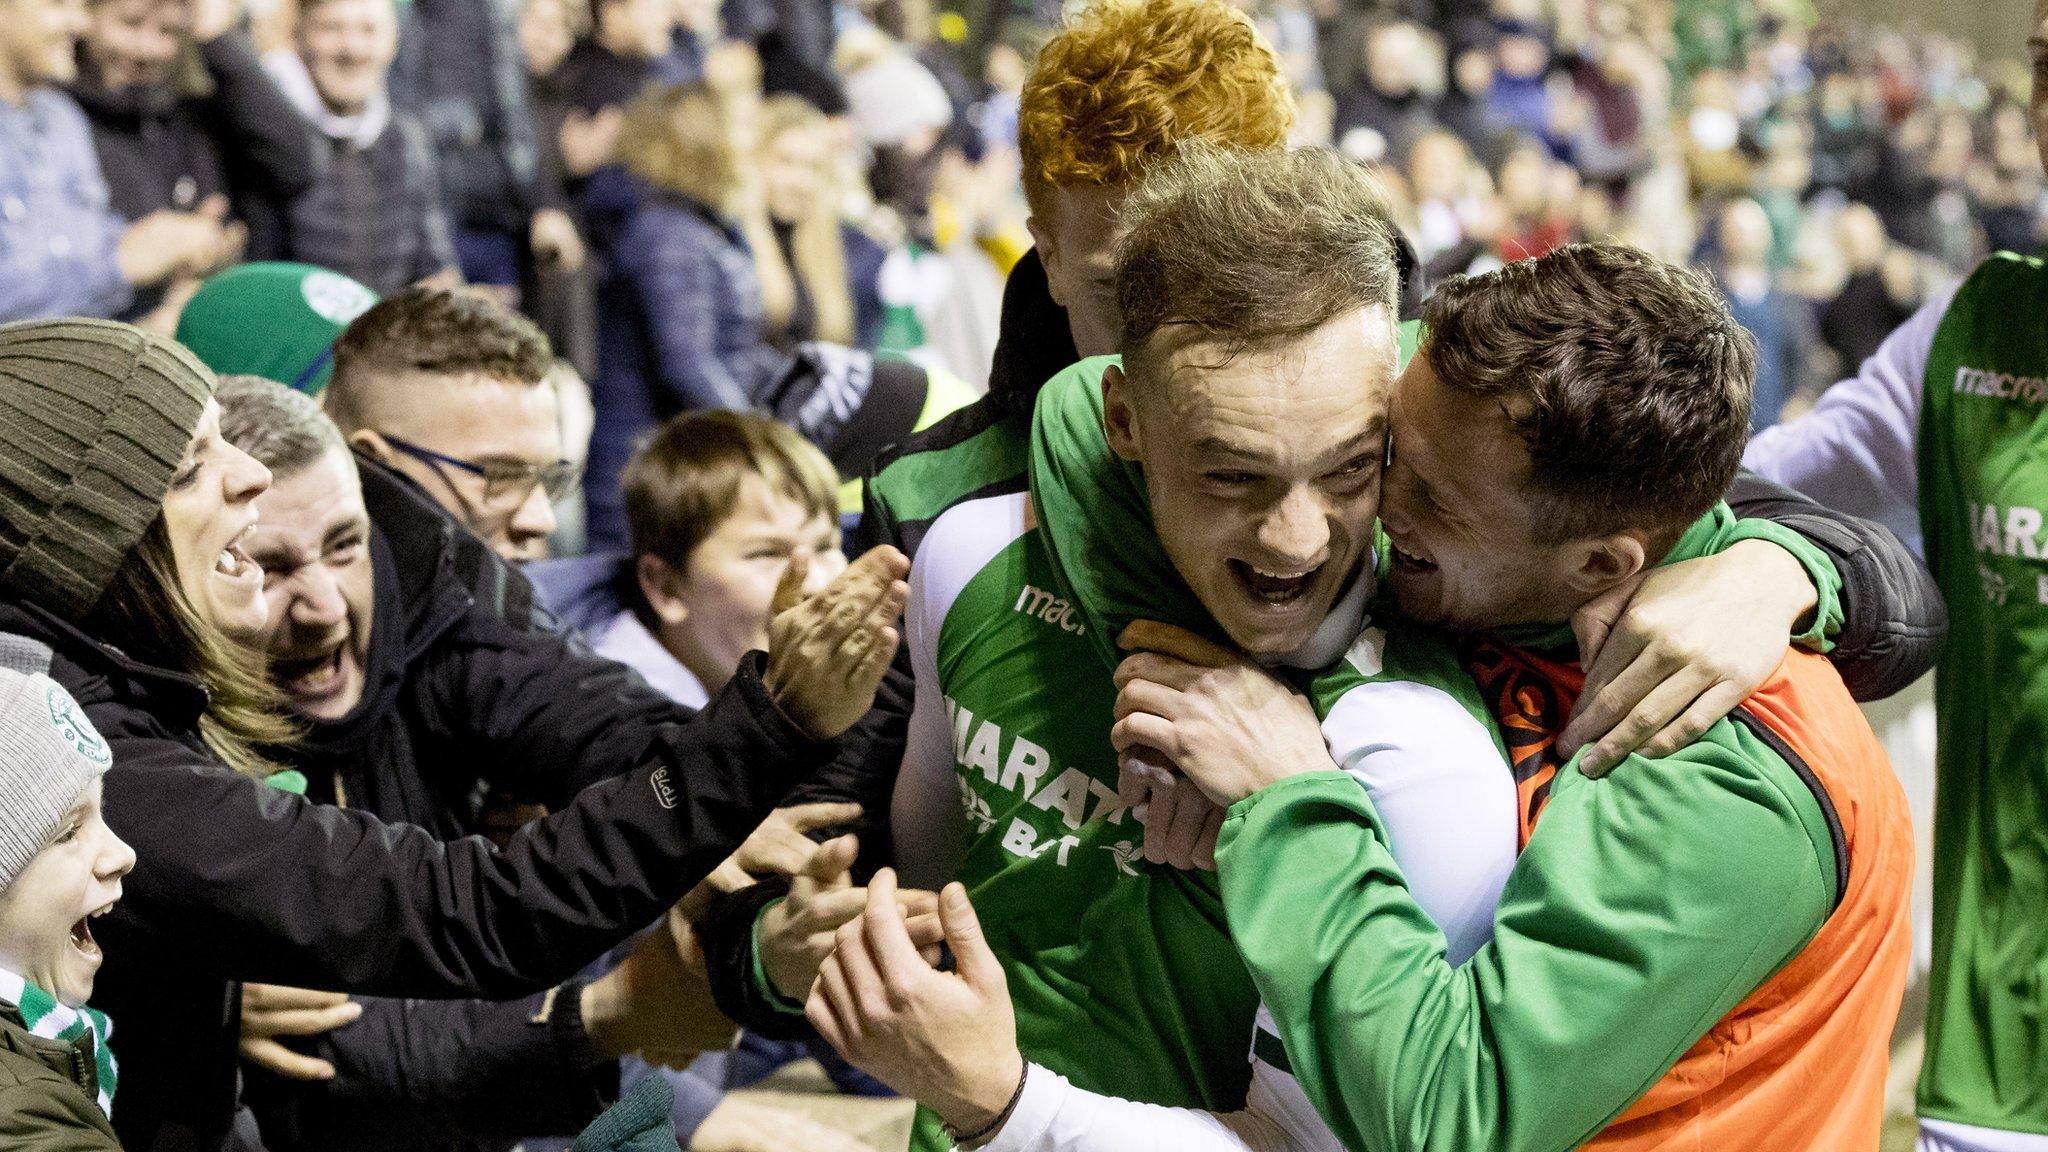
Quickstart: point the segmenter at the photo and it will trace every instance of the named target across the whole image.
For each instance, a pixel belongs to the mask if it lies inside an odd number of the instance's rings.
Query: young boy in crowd
[[[773,594],[786,566],[800,553],[808,567],[803,591],[813,593],[846,567],[837,517],[837,476],[822,453],[787,425],[748,413],[706,410],[672,419],[629,463],[622,476],[638,597],[590,637],[596,652],[640,670],[652,684],[685,704],[700,707],[729,679],[743,654],[765,641]]]
[[[88,922],[113,907],[136,856],[102,821],[99,780],[111,762],[109,748],[66,691],[46,675],[0,667],[0,1147],[23,1152],[120,1149],[109,1120],[116,1068],[106,1042],[110,1027],[104,1015],[85,1007],[102,959]]]

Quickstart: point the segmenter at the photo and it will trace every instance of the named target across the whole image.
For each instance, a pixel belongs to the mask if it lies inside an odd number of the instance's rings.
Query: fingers
[[[1588,602],[1572,615],[1571,625],[1578,644],[1581,664],[1591,672],[1597,665],[1601,650],[1629,603],[1633,590],[1632,586],[1625,582]]]
[[[1603,659],[1591,667],[1572,718],[1558,739],[1558,751],[1567,757],[1579,751],[1585,744],[1605,736],[1672,672],[1647,648],[1644,638],[1625,628],[1610,637]]]
[[[946,939],[944,925],[938,910],[936,893],[932,910],[922,914],[908,917],[905,922],[905,929],[913,945],[919,949],[921,957],[929,966],[936,967],[943,958],[936,946]]]
[[[252,1038],[241,1041],[240,1054],[252,1063],[290,1079],[311,1082],[334,1080],[337,1071],[330,1062],[294,1052],[276,1041],[265,1038]]]
[[[855,1035],[852,1023],[858,1020],[858,1006],[854,1001],[837,956],[827,958],[821,966],[812,991],[806,1002],[806,1017],[836,1050],[844,1054]]]
[[[1138,620],[1127,626],[1118,637],[1118,644],[1122,649],[1161,653],[1195,665],[1217,667],[1227,665],[1238,658],[1237,654],[1202,637],[1175,626],[1147,620]]]
[[[836,965],[843,976],[847,990],[856,1006],[857,1019],[870,1019],[885,1015],[889,1001],[888,991],[868,946],[862,919],[857,917],[837,930],[833,951],[826,964]]]
[[[1217,808],[1189,784],[1184,783],[1175,790],[1187,793],[1177,801],[1171,825],[1165,836],[1165,857],[1163,862],[1173,867],[1185,870],[1194,867],[1195,851],[1210,816]]]
[[[1749,693],[1739,684],[1722,682],[1703,694],[1677,719],[1657,733],[1638,750],[1641,755],[1650,758],[1668,756],[1700,739],[1712,725],[1729,714],[1745,700]]]
[[[1194,868],[1212,872],[1217,871],[1216,848],[1220,833],[1220,827],[1226,816],[1225,809],[1211,803],[1209,814],[1194,850]]]
[[[346,993],[313,990],[262,984],[249,984],[244,986],[243,1003],[245,1009],[308,1009],[329,1008],[350,1002]]]
[[[905,929],[903,916],[897,900],[897,886],[893,869],[884,868],[878,872],[867,888],[867,905],[861,921],[863,936],[883,982],[898,999],[905,999],[910,989],[907,982],[926,969]]]
[[[1125,684],[1117,694],[1113,715],[1118,720],[1135,713],[1146,713],[1165,718],[1171,718],[1179,714],[1178,702],[1182,694],[1180,689],[1147,679],[1134,679]]]
[[[998,991],[1006,985],[1000,963],[987,944],[976,914],[962,884],[953,881],[939,895],[939,915],[947,943],[954,953],[958,973],[970,986],[989,991]]]
[[[802,598],[802,589],[808,576],[810,560],[808,553],[800,550],[792,553],[773,594],[770,607],[770,620],[795,607]]]
[[[1150,652],[1140,652],[1123,658],[1113,676],[1114,681],[1120,689],[1139,681],[1146,681],[1176,689],[1184,690],[1198,681],[1209,666],[1191,663],[1173,656]]]
[[[1705,677],[1688,666],[1657,685],[1610,731],[1579,755],[1579,768],[1582,774],[1597,779],[1659,731],[1685,712],[1712,685]]]
[[[1171,780],[1151,789],[1145,816],[1145,829],[1143,844],[1145,858],[1152,863],[1162,863],[1167,859],[1170,831],[1176,818],[1180,802],[1185,794]]]
[[[793,876],[800,872],[814,855],[818,845],[796,829],[772,822],[765,823],[750,834],[739,850],[713,876],[723,881],[727,863],[741,871],[742,875],[769,874]]]
[[[817,846],[799,874],[799,882],[810,881],[814,892],[850,887],[850,871],[857,854],[857,837],[846,835]]]
[[[1122,808],[1132,809],[1149,804],[1152,792],[1159,786],[1170,786],[1173,778],[1172,772],[1154,748],[1135,746],[1126,751],[1119,759],[1118,802]]]
[[[1175,727],[1171,722],[1153,714],[1138,711],[1116,722],[1111,729],[1112,746],[1121,754],[1137,746],[1147,746],[1170,761],[1177,757],[1180,745]]]
[[[863,808],[858,802],[814,802],[778,809],[771,818],[799,832],[808,832],[852,822],[862,816]]]

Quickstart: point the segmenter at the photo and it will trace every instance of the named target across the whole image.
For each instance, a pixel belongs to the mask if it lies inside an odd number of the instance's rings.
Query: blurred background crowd
[[[977,389],[987,380],[1004,275],[1029,244],[1016,150],[1018,96],[1031,58],[1060,15],[1051,0],[968,0],[960,11],[916,0],[246,0],[89,0],[73,70],[50,64],[86,112],[93,156],[56,157],[68,172],[96,162],[120,222],[101,235],[78,216],[31,211],[33,188],[8,194],[0,319],[59,313],[116,315],[170,330],[203,277],[239,260],[299,260],[342,272],[381,294],[420,280],[469,282],[528,312],[584,378],[660,376],[688,407],[733,407],[759,395],[791,349],[809,339],[903,355]],[[1925,29],[1874,25],[1798,0],[1245,0],[1293,82],[1300,143],[1333,145],[1380,168],[1401,220],[1431,277],[1541,253],[1575,239],[1617,238],[1712,269],[1763,350],[1756,420],[1768,424],[1858,363],[1937,284],[1993,250],[2038,251],[2043,233],[2043,181],[2029,144],[2024,70]]]

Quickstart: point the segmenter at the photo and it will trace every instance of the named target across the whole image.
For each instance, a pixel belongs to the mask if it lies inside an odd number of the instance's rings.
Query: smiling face
[[[121,879],[135,866],[135,852],[106,826],[101,814],[101,785],[96,779],[65,819],[55,840],[34,857],[15,881],[0,892],[0,964],[75,1008],[88,1001],[103,956],[88,923],[112,908],[121,896]]]
[[[191,8],[181,0],[102,0],[90,7],[90,26],[85,41],[85,52],[97,72],[102,86],[113,92],[168,83],[191,29]]]
[[[1179,338],[1175,327],[1154,334],[1138,380],[1111,369],[1105,376],[1105,426],[1114,452],[1144,467],[1157,532],[1178,571],[1231,640],[1253,656],[1280,656],[1305,645],[1354,577],[1372,539],[1396,346],[1393,323],[1387,308],[1350,309],[1288,345],[1225,357],[1215,345]]]
[[[809,552],[811,564],[803,587],[806,596],[820,591],[846,567],[837,520],[770,486],[757,475],[749,475],[742,481],[733,511],[694,548],[680,570],[649,554],[639,559],[639,584],[658,622],[661,642],[714,695],[734,673],[741,658],[748,650],[765,649],[773,593],[795,551]]]
[[[0,0],[0,99],[18,100],[17,90],[41,84],[59,84],[71,82],[76,76],[76,47],[88,24],[83,0]]]
[[[258,503],[263,517],[247,538],[246,551],[262,569],[270,616],[259,645],[270,660],[271,679],[301,714],[314,719],[337,719],[350,714],[362,697],[373,618],[374,579],[369,540],[370,525],[356,467],[346,451],[331,450],[309,465],[280,479]]]
[[[221,437],[219,404],[209,400],[193,439],[163,501],[162,516],[169,537],[180,588],[201,619],[229,637],[246,643],[263,631],[267,618],[262,570],[247,557],[244,534],[257,522],[256,500],[270,485],[271,476],[264,466]]]
[[[1531,468],[1529,453],[1496,400],[1460,393],[1438,380],[1425,355],[1415,355],[1400,379],[1392,409],[1393,456],[1386,472],[1379,516],[1394,549],[1389,581],[1404,613],[1417,621],[1464,630],[1479,630],[1519,623],[1565,619],[1586,597],[1569,580],[1583,560],[1583,541],[1540,542],[1533,503],[1525,496]]]
[[[359,113],[383,88],[398,45],[398,22],[392,0],[324,0],[302,13],[298,36],[299,52],[321,97],[331,111],[345,115]]]

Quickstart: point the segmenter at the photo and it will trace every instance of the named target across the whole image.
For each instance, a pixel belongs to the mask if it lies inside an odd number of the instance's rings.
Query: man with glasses
[[[325,407],[357,454],[399,472],[505,559],[520,561],[542,558],[556,525],[552,507],[575,490],[581,468],[564,457],[558,396],[548,377],[554,362],[545,338],[529,321],[487,299],[449,290],[416,288],[384,300],[351,323],[335,344],[333,380],[325,394]]]

